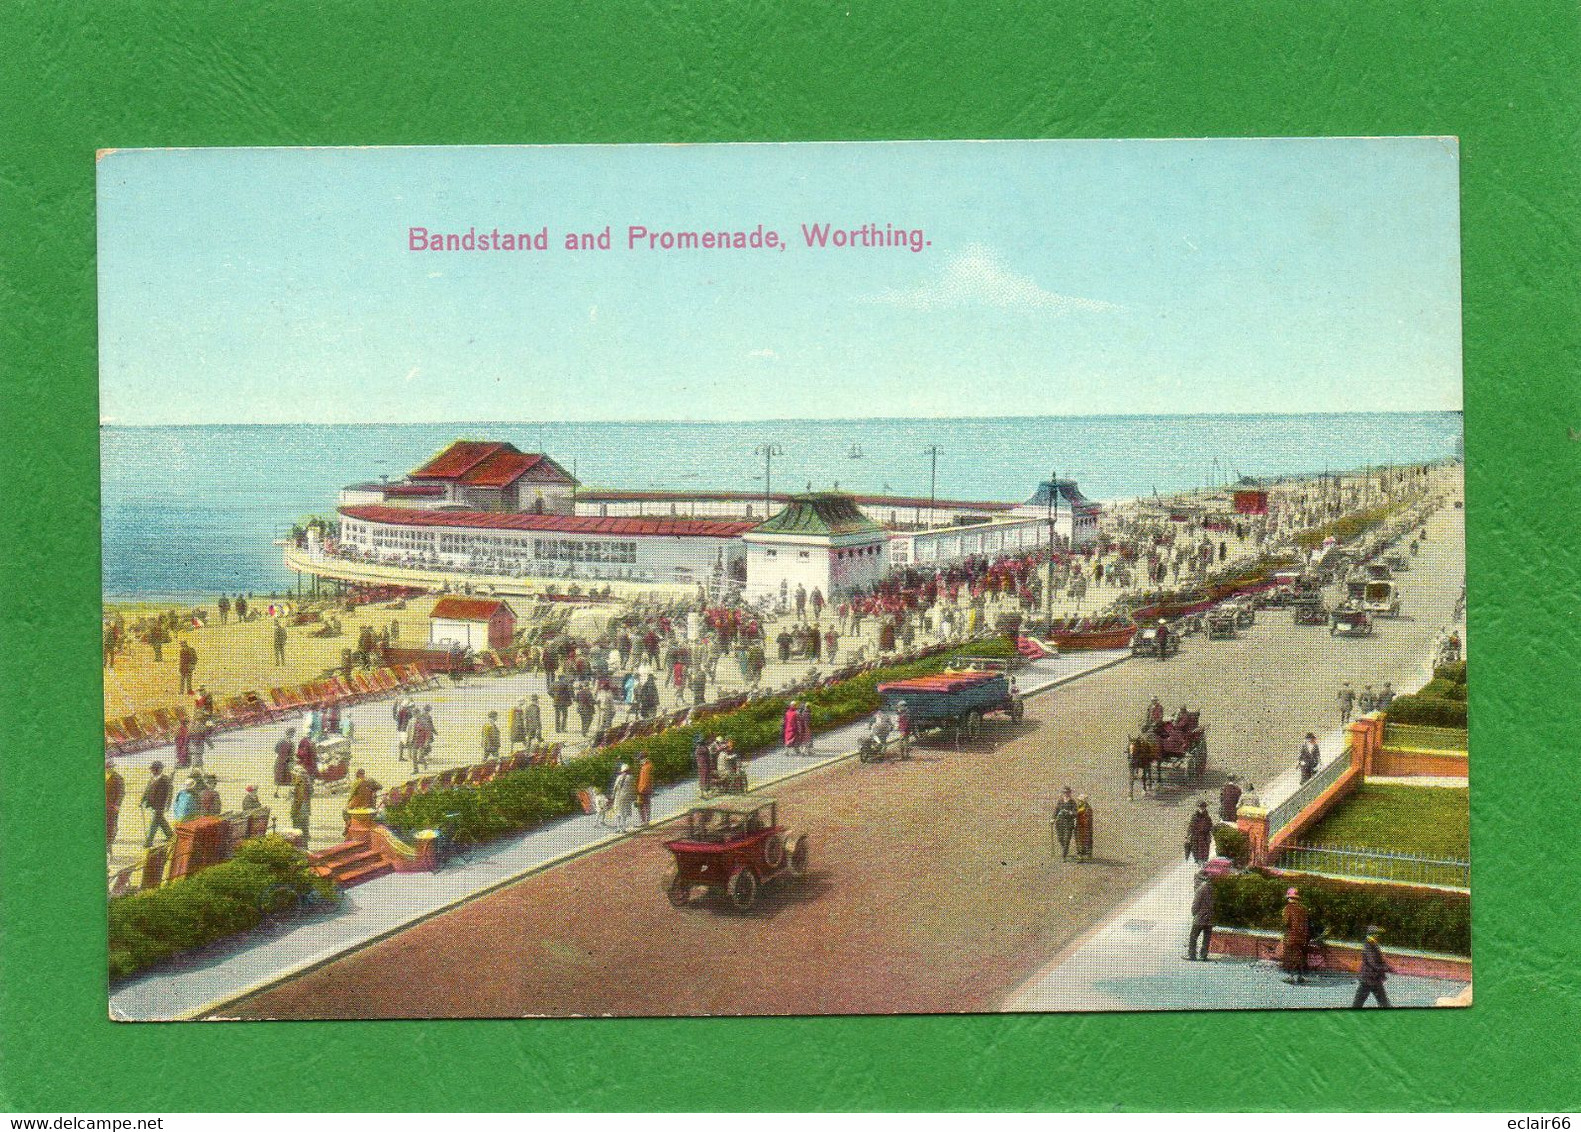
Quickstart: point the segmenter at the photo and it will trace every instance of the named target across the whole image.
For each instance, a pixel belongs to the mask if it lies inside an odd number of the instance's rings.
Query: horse
[[[1144,736],[1131,736],[1128,742],[1127,753],[1129,780],[1129,797],[1134,800],[1137,778],[1141,779],[1144,795],[1152,792],[1158,773],[1159,748],[1154,741]]]

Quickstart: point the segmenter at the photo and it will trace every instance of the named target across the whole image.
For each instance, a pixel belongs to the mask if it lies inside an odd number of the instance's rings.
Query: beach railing
[[[1464,860],[1449,858],[1432,858],[1371,848],[1289,843],[1281,853],[1275,867],[1285,870],[1470,889],[1470,863]]]
[[[1352,768],[1352,750],[1348,743],[1339,756],[1317,770],[1309,780],[1302,784],[1287,798],[1269,811],[1268,820],[1268,836],[1272,839],[1313,801]]]

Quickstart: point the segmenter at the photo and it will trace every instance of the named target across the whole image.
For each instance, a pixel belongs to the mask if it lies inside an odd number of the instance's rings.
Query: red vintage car
[[[684,816],[682,834],[664,842],[675,861],[666,890],[671,903],[678,907],[687,905],[696,886],[725,895],[736,909],[747,910],[755,904],[761,887],[784,878],[799,878],[808,870],[809,842],[804,834],[790,834],[778,824],[776,801],[768,797],[720,796],[695,806]]]

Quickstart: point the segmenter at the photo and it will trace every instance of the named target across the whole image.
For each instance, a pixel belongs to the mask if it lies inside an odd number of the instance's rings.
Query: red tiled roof
[[[410,479],[428,479],[457,480],[491,455],[511,447],[500,442],[456,441],[425,464],[411,473]]]
[[[430,618],[463,621],[490,621],[497,611],[503,608],[508,613],[512,612],[504,601],[453,596],[448,596],[440,599],[430,611]]]
[[[505,487],[544,461],[543,455],[522,453],[507,447],[486,457],[483,461],[466,472],[460,479],[466,484],[479,487]]]
[[[636,502],[640,501],[671,502],[693,501],[704,502],[729,502],[734,501],[754,503],[763,500],[763,493],[724,490],[716,491],[704,490],[694,491],[604,489],[580,491],[578,497],[581,502]],[[853,494],[852,498],[860,505],[878,507],[887,506],[907,508],[927,507],[930,501],[925,497]],[[1013,510],[1017,504],[1007,502],[985,501],[972,502],[943,499],[936,499],[932,505],[938,509],[955,509],[999,512]],[[776,493],[771,497],[774,502],[784,505],[793,497],[790,493]]]
[[[755,526],[753,521],[631,517],[601,517],[531,514],[514,512],[432,511],[370,504],[342,507],[339,513],[349,518],[370,522],[420,527],[446,527],[497,530],[541,531],[574,534],[631,536],[697,537],[733,538]]]

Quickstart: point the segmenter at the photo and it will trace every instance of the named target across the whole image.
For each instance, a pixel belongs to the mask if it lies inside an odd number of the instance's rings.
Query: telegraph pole
[[[771,476],[772,459],[776,456],[783,456],[783,449],[779,444],[765,443],[757,446],[754,450],[754,455],[761,456],[765,459],[765,520],[772,515],[772,499]]]
[[[937,457],[940,449],[936,444],[924,450],[930,457],[929,527],[934,527],[936,523],[935,516]]]

